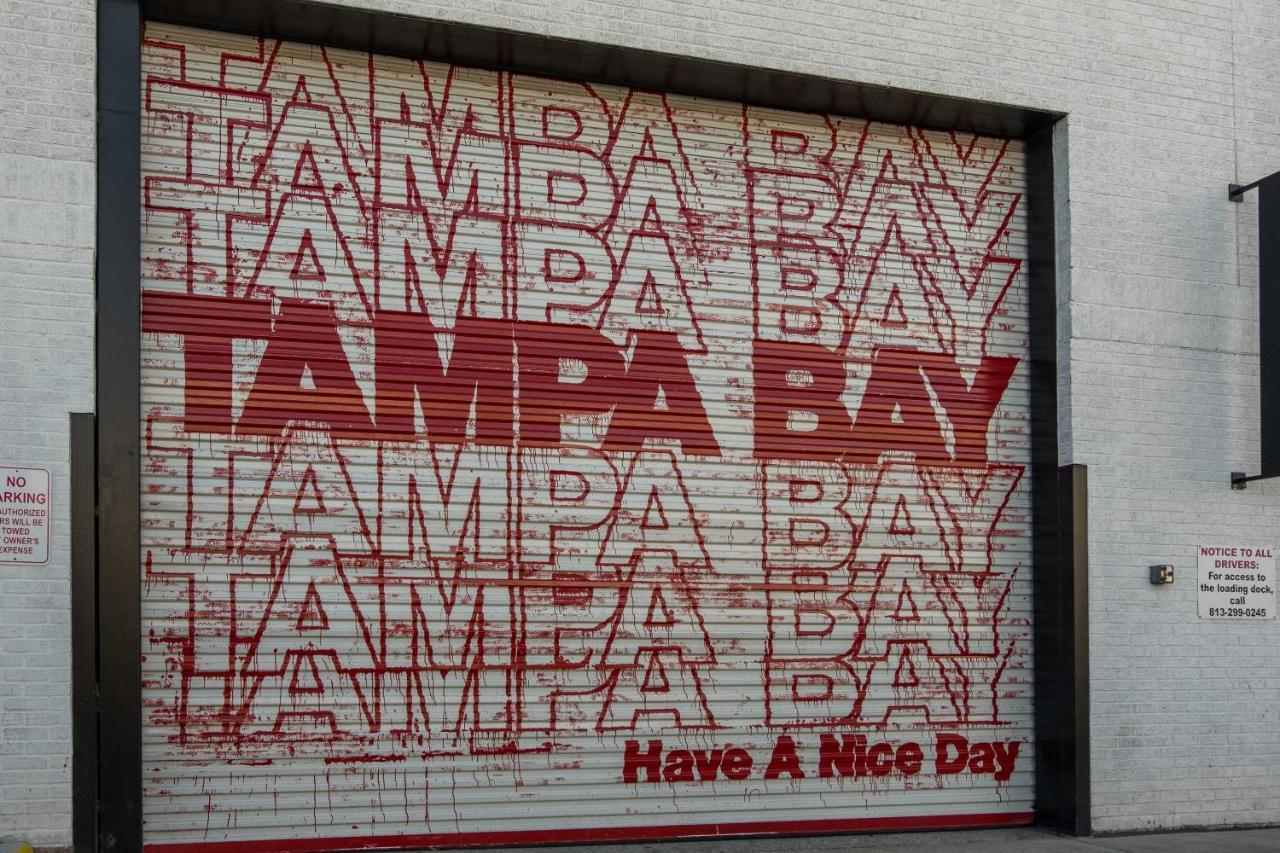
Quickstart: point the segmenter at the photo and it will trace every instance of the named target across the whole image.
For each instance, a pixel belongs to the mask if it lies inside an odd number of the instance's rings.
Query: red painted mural
[[[601,838],[840,827],[1018,822],[1031,810],[1028,451],[1022,156],[1018,143],[150,25],[144,45],[143,522],[146,821],[149,848],[338,849],[363,845]]]

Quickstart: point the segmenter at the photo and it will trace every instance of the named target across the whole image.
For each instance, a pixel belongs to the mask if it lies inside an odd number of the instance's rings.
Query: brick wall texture
[[[356,6],[1066,112],[1057,140],[1062,461],[1089,465],[1093,793],[1095,831],[1280,823],[1280,625],[1201,622],[1196,616],[1195,545],[1236,540],[1280,544],[1280,484],[1259,483],[1240,493],[1227,489],[1228,471],[1257,469],[1256,207],[1226,202],[1226,184],[1253,180],[1280,167],[1280,7],[1264,0],[1040,0],[994,7],[978,0],[794,0],[785,4],[755,0],[439,0],[357,0]],[[93,406],[94,3],[85,0],[8,0],[0,5],[0,215],[0,464],[46,467],[53,473],[53,545],[47,566],[0,566],[0,841],[70,843],[70,763],[67,413]],[[1180,578],[1171,588],[1148,585],[1146,566],[1172,562]]]
[[[10,839],[42,844],[70,843],[71,755],[68,478],[68,412],[93,410],[93,322],[95,70],[95,8],[90,0],[0,2],[0,298],[0,465],[47,468],[52,476],[50,561],[44,565],[0,564],[0,848]]]

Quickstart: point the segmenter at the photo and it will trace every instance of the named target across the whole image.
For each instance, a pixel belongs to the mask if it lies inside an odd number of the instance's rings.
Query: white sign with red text
[[[0,563],[44,563],[48,561],[48,537],[50,490],[50,475],[46,469],[0,467]]]
[[[1263,620],[1276,618],[1275,567],[1274,549],[1270,546],[1218,545],[1198,547],[1198,614],[1201,619]]]

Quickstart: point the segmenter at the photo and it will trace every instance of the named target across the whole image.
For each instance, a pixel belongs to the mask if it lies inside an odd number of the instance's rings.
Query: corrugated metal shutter
[[[149,24],[144,45],[143,483],[145,840],[150,849],[319,849],[1027,822],[1032,806],[1029,454],[1023,150],[1016,142],[550,80]]]

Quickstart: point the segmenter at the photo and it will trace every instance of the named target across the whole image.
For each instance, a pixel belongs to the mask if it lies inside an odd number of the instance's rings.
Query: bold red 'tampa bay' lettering
[[[178,293],[144,292],[142,299],[142,328],[143,332],[180,334],[184,336],[183,348],[184,370],[183,385],[185,402],[184,427],[189,432],[230,433],[232,428],[232,399],[231,395],[233,338],[268,338],[271,326],[271,307],[268,301]]]
[[[285,298],[271,334],[237,427],[239,433],[279,435],[291,420],[326,423],[336,435],[368,436],[373,426],[338,334],[333,308],[328,304]],[[304,381],[309,372],[311,382]]]
[[[987,460],[987,428],[1017,365],[1017,358],[984,356],[971,383],[966,382],[953,355],[887,347],[877,349],[858,411],[852,422],[842,398],[846,379],[842,356],[825,347],[813,343],[758,341],[754,344],[755,412],[755,454],[757,458],[819,459],[874,464],[885,451],[911,452],[917,462],[935,464],[960,463],[984,464]],[[952,435],[950,449],[939,416],[949,419]],[[808,417],[809,429],[799,428],[792,418],[797,414]]]
[[[640,451],[646,438],[679,439],[684,452],[719,457],[720,450],[688,366],[685,353],[676,333],[636,332],[636,347],[627,376],[626,388],[619,398],[604,445],[605,450]],[[659,392],[664,397],[666,409],[658,409]]]
[[[338,436],[407,441],[416,437],[418,414],[433,442],[510,445],[515,437],[517,376],[521,440],[533,444],[559,444],[563,414],[612,415],[605,449],[639,451],[647,438],[679,439],[686,453],[719,456],[720,449],[676,333],[637,332],[630,369],[625,369],[620,348],[597,329],[585,326],[469,317],[456,320],[447,364],[440,350],[436,329],[424,313],[379,310],[373,322],[375,428],[339,335],[336,318],[329,303],[286,299],[272,329],[270,303],[263,300],[172,294],[146,294],[143,331],[184,335],[186,427],[192,431],[280,435],[292,420],[326,425]],[[232,340],[265,338],[268,342],[238,424],[232,421]],[[467,434],[474,409],[474,436]]]
[[[478,318],[459,318],[454,327],[454,341],[447,368],[442,365],[433,328],[424,314],[381,310],[375,317],[375,366],[377,426],[380,434],[388,438],[411,439],[415,431],[415,389],[429,435],[434,441],[463,442],[473,401],[475,406],[475,442],[482,444],[510,445],[513,434],[513,372],[511,356],[513,329],[508,321]]]
[[[517,336],[520,389],[520,428],[522,443],[560,444],[561,414],[578,414],[595,415],[607,413],[619,394],[623,369],[621,356],[614,344],[594,328],[528,322],[517,325]],[[586,367],[586,375],[574,382],[566,374],[566,361],[577,361]]]
[[[987,459],[987,433],[991,419],[1010,381],[1019,359],[1009,356],[986,356],[981,361],[971,385],[966,383],[954,359],[947,355],[932,353],[919,353],[921,364],[932,388],[952,424],[956,461],[984,464]]]
[[[852,424],[846,406],[840,398],[846,382],[844,362],[838,354],[820,344],[756,340],[753,351],[755,398],[755,454],[757,458],[803,458],[825,460],[836,459],[848,450]],[[795,430],[790,421],[792,412],[807,412],[817,419],[816,425],[810,430]]]

